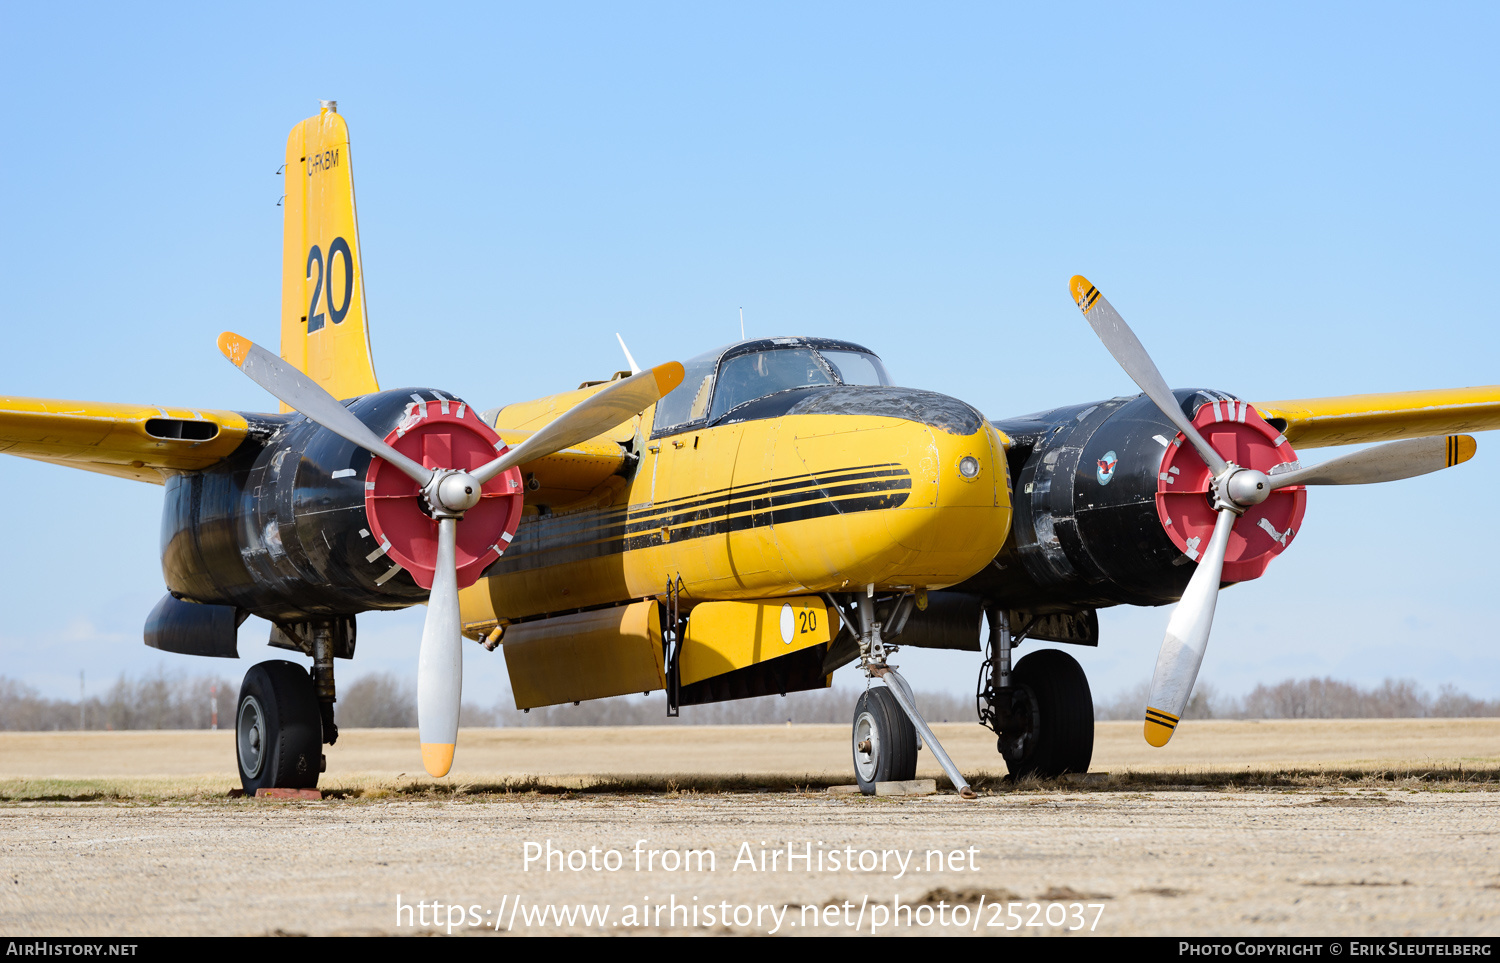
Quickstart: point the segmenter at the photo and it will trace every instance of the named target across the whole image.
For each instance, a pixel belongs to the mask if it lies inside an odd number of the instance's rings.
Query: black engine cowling
[[[393,573],[390,559],[369,556],[378,546],[371,536],[365,505],[365,483],[372,456],[367,451],[297,414],[256,417],[251,437],[224,463],[206,471],[174,476],[167,481],[162,524],[162,565],[170,593],[188,601],[235,606],[276,622],[405,607],[425,601],[428,595],[405,570]],[[348,409],[383,438],[403,419],[414,395],[436,397],[427,389],[396,389],[360,397]]]
[[[1118,604],[1161,605],[1179,599],[1195,568],[1190,557],[1169,533],[1157,496],[1164,461],[1178,432],[1147,397],[1137,396],[1060,409],[995,424],[1011,437],[1014,519],[1011,537],[991,566],[956,589],[1022,609],[1068,611]],[[1216,404],[1238,416],[1247,409],[1220,392],[1188,389],[1174,392],[1186,415],[1192,419],[1202,406]],[[1277,458],[1292,458],[1290,450],[1258,438],[1254,443],[1275,448]],[[1266,560],[1238,569],[1253,578]],[[1274,436],[1276,431],[1261,424],[1260,431]],[[1205,498],[1202,514],[1213,517]],[[1243,416],[1236,430],[1246,434]],[[1285,540],[1292,532],[1277,532]]]

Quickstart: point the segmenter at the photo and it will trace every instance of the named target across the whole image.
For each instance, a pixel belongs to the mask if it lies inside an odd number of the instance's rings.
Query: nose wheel
[[[884,687],[868,688],[856,703],[852,732],[853,759],[857,782],[862,793],[873,796],[878,782],[911,780],[915,776],[918,746],[916,730],[889,690]]]
[[[248,671],[242,683],[236,715],[236,753],[242,784],[248,796],[263,788],[315,788],[323,765],[320,709],[312,681],[302,666],[286,661],[268,661],[256,665]]]

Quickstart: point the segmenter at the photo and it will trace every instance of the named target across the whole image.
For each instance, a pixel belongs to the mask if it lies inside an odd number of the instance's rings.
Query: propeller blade
[[[539,430],[521,444],[470,474],[482,484],[512,467],[564,449],[602,433],[637,415],[680,384],[685,376],[683,366],[677,362],[668,362],[619,381],[592,395]]]
[[[1228,466],[1226,461],[1202,436],[1183,413],[1181,407],[1143,345],[1115,309],[1087,279],[1080,275],[1070,279],[1070,290],[1075,301],[1097,335],[1117,362],[1142,390],[1189,440],[1216,477]]]
[[[245,374],[275,397],[316,423],[389,462],[425,488],[434,473],[388,445],[318,384],[277,356],[233,332],[223,332],[217,341],[220,351]]]
[[[1210,634],[1230,533],[1238,515],[1226,508],[1219,512],[1208,548],[1199,559],[1197,568],[1171,616],[1157,662],[1145,715],[1144,733],[1147,742],[1154,747],[1166,746],[1189,700]]]
[[[431,776],[440,777],[448,773],[452,764],[459,721],[462,681],[462,645],[456,569],[456,517],[439,518],[438,556],[419,653],[418,682],[419,733],[424,767]]]
[[[1269,476],[1275,490],[1298,485],[1341,485],[1368,484],[1398,480],[1438,471],[1468,461],[1475,453],[1478,445],[1473,437],[1464,434],[1413,439],[1393,442],[1349,454],[1323,463]]]

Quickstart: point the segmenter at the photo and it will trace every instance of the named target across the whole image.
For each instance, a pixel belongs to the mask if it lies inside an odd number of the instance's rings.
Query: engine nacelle
[[[1137,396],[1052,411],[998,425],[1012,437],[1015,518],[1011,539],[989,569],[960,588],[1000,602],[1010,597],[1039,601],[1062,610],[1119,604],[1156,605],[1177,601],[1191,577],[1200,544],[1206,546],[1216,515],[1206,494],[1210,473],[1200,457],[1147,397]],[[1221,455],[1241,466],[1273,473],[1278,465],[1296,462],[1289,443],[1247,404],[1217,391],[1181,390],[1175,393],[1185,412]],[[1303,488],[1282,489],[1249,510],[1234,528],[1224,569],[1225,583],[1257,578],[1300,528],[1306,495]]]
[[[397,609],[426,601],[436,543],[435,526],[420,508],[416,484],[373,458],[369,452],[297,414],[257,418],[251,438],[225,462],[207,471],[174,476],[167,481],[162,526],[162,563],[168,589],[178,598],[201,603],[232,605],[276,622],[345,615],[373,609]],[[431,467],[476,467],[502,447],[498,437],[464,402],[428,389],[399,389],[361,396],[348,409],[377,434],[409,456]],[[500,554],[507,535],[513,535],[521,513],[520,472],[514,468],[485,484],[483,501],[459,523],[460,585],[471,581]]]

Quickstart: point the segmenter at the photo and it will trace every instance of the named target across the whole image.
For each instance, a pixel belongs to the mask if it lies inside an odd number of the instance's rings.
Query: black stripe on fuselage
[[[568,519],[577,519],[579,528],[590,528],[630,520],[663,519],[688,510],[707,508],[722,504],[726,498],[737,500],[751,499],[814,486],[825,486],[863,479],[889,477],[909,477],[907,470],[895,462],[849,468],[833,474],[819,476],[811,473],[749,487],[736,488],[732,486],[707,492],[699,492],[655,503],[617,507],[596,513],[562,516]]]
[[[526,518],[508,552],[487,571],[486,575],[500,575],[616,554],[660,544],[713,536],[758,527],[838,514],[899,507],[908,499],[911,487],[909,471],[896,465],[877,465],[824,476],[808,475],[740,489],[728,488],[652,504],[550,517]]]
[[[636,522],[649,522],[671,526],[682,513],[722,507],[728,499],[737,502],[762,498],[800,489],[817,488],[868,479],[909,476],[906,470],[896,463],[857,467],[824,476],[807,474],[739,489],[731,487],[674,498],[655,503],[621,506],[590,512],[570,513],[549,520],[547,538],[568,540],[587,533],[598,534],[613,527],[619,527],[622,535],[626,525]]]

